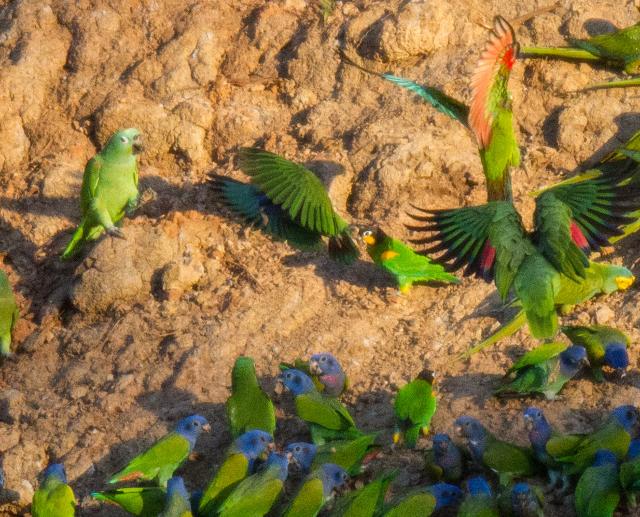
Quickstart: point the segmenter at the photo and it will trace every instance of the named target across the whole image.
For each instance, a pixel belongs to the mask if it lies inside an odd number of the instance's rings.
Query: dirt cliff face
[[[342,63],[335,49],[346,48],[369,66],[444,88],[447,93],[469,101],[469,80],[487,33],[485,26],[498,13],[512,19],[545,2],[391,0],[339,2],[325,25],[313,0],[161,1],[94,0],[38,1],[7,1],[0,9],[0,259],[16,288],[23,318],[16,331],[17,358],[0,368],[0,450],[9,486],[20,493],[22,506],[30,502],[38,473],[52,456],[64,460],[84,515],[117,515],[117,511],[98,505],[87,496],[130,458],[172,427],[178,418],[197,411],[213,422],[213,433],[200,439],[203,458],[182,469],[191,488],[203,483],[229,440],[223,415],[231,365],[238,354],[253,355],[267,388],[272,388],[278,362],[319,351],[332,351],[342,360],[353,386],[346,399],[364,429],[387,428],[382,438],[390,440],[394,389],[420,372],[427,361],[439,374],[441,402],[432,429],[450,433],[453,419],[465,412],[479,417],[502,436],[522,442],[521,412],[527,401],[497,402],[489,394],[510,360],[535,343],[523,332],[463,364],[451,358],[493,330],[504,316],[492,286],[466,279],[460,287],[419,287],[399,298],[386,276],[366,261],[344,268],[319,255],[299,253],[237,223],[215,204],[207,179],[211,172],[241,177],[232,159],[238,146],[258,144],[313,167],[327,185],[338,210],[356,223],[377,223],[390,233],[404,239],[407,202],[435,208],[482,202],[485,197],[481,165],[474,142],[465,129],[399,88]],[[513,173],[515,201],[529,218],[534,203],[527,194],[606,154],[640,128],[637,89],[579,94],[570,92],[613,75],[606,70],[564,62],[519,61],[512,76],[515,118],[523,155],[523,165]],[[139,126],[147,143],[139,175],[145,203],[123,226],[127,241],[106,238],[86,249],[83,260],[61,264],[57,258],[78,220],[78,198],[83,166],[115,129]],[[562,44],[565,36],[634,23],[638,15],[631,2],[616,0],[563,0],[560,7],[517,28],[521,43]],[[597,424],[611,407],[639,400],[636,370],[619,383],[594,384],[588,377],[566,387],[562,403],[538,402],[558,428],[576,432]],[[637,287],[581,307],[566,321],[612,323],[640,339]],[[421,455],[404,453],[384,456],[382,462],[405,467],[400,483],[420,481]],[[638,271],[636,260],[639,237],[630,237],[608,259]],[[300,436],[295,421],[282,419],[277,433],[280,441]],[[549,508],[549,515],[568,515],[567,505]],[[632,350],[632,367],[637,367],[638,353]]]

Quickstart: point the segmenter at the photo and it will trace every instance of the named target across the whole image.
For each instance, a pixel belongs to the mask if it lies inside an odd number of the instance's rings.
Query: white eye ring
[[[128,143],[129,141],[128,137],[124,136],[121,136],[120,139],[122,143]]]
[[[370,230],[365,230],[367,231],[363,232],[363,236],[370,236],[372,235],[372,231]]]

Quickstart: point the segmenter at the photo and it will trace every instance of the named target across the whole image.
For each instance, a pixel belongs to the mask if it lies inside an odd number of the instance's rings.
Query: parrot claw
[[[115,226],[112,227],[107,229],[106,230],[107,234],[111,235],[110,236],[126,240],[126,237],[123,231],[119,228]]]

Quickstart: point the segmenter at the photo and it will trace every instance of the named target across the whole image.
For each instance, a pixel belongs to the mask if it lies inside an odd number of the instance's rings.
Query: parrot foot
[[[126,240],[126,237],[123,231],[119,228],[115,226],[106,229],[106,233],[113,237],[119,238],[125,240]]]

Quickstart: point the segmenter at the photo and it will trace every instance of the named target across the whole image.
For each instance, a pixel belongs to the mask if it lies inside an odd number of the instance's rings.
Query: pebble
[[[614,311],[607,306],[605,306],[598,309],[595,314],[595,318],[597,323],[601,325],[611,321],[614,316]]]

